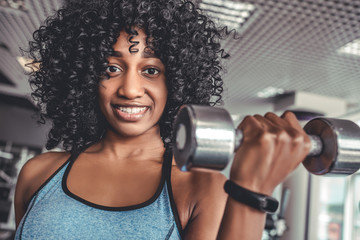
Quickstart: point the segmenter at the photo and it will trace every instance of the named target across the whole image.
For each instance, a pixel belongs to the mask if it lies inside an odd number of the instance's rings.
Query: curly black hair
[[[168,97],[164,112],[160,120],[160,133],[166,147],[171,143],[172,135],[172,124],[179,107],[184,104],[215,105],[222,102],[221,97],[223,81],[220,73],[223,69],[221,59],[228,56],[220,46],[220,41],[228,35],[227,29],[217,27],[212,20],[191,2],[180,0],[89,0],[87,1],[76,1],[67,4],[46,20],[44,25],[34,32],[33,36],[34,40],[30,42],[28,52],[30,57],[34,60],[32,64],[39,66],[30,75],[30,83],[33,90],[32,96],[38,104],[40,117],[39,122],[43,123],[48,119],[52,121],[52,127],[49,133],[46,148],[51,149],[62,143],[64,150],[73,152],[101,139],[107,127],[107,123],[98,105],[98,90],[99,82],[104,75],[107,64],[107,58],[112,54],[114,45],[121,31],[125,29],[130,34],[137,35],[135,27],[143,30],[147,36],[147,44],[161,61],[165,65],[168,90]]]

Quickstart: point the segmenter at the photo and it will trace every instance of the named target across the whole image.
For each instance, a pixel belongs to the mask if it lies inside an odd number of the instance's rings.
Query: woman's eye
[[[159,70],[158,70],[154,68],[148,68],[143,71],[143,72],[148,75],[154,75],[159,74]]]
[[[121,71],[121,69],[115,66],[109,66],[106,68],[106,72],[113,73]]]

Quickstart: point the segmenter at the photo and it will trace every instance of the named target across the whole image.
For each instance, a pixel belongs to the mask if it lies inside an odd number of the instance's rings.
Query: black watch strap
[[[240,186],[229,180],[227,180],[224,186],[225,191],[229,196],[237,201],[254,208],[260,211],[268,213],[273,213],[277,210],[279,203],[275,198],[248,190]]]

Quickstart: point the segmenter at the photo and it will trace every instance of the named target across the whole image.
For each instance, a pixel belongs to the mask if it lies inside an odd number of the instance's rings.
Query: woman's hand
[[[268,195],[271,195],[275,187],[279,184],[304,160],[310,149],[310,141],[307,135],[303,130],[294,114],[290,112],[286,112],[280,117],[272,113],[268,113],[264,116],[257,115],[253,116],[249,116],[244,119],[238,127],[243,131],[243,139],[240,147],[236,152],[230,174],[230,179],[237,184],[252,191]]]

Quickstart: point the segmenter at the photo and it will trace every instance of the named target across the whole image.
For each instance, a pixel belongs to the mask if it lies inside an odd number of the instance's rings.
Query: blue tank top
[[[137,205],[124,207],[110,207],[98,205],[87,201],[71,193],[66,186],[66,180],[72,165],[79,154],[73,154],[39,189],[32,197],[27,210],[17,229],[15,239],[29,239],[33,240],[52,239],[102,239],[106,240],[115,239],[182,239],[182,231],[178,214],[176,208],[172,193],[170,177],[171,173],[171,168],[172,154],[170,150],[166,150],[163,163],[160,183],[156,192],[150,199],[143,203]]]

